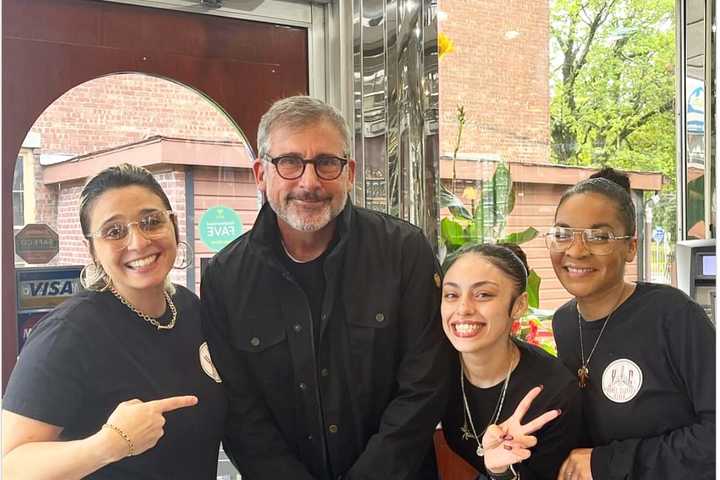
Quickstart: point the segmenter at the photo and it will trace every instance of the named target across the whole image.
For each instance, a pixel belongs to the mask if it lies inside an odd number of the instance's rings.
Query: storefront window
[[[689,0],[682,3],[686,27],[683,49],[685,53],[684,66],[684,137],[685,141],[683,161],[681,167],[685,177],[686,186],[684,213],[685,217],[684,234],[688,239],[701,239],[715,237],[713,221],[716,211],[714,174],[712,170],[714,162],[715,126],[713,119],[714,92],[706,87],[712,84],[707,59],[712,57],[715,46],[714,34],[708,24],[712,18],[711,2],[700,0]]]

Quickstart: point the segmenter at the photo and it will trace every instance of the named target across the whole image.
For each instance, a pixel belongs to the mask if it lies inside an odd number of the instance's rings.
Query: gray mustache
[[[302,196],[294,195],[290,196],[289,195],[288,200],[315,201],[317,202],[322,201],[326,201],[330,198],[328,197],[312,194],[307,194],[305,195],[300,195]]]

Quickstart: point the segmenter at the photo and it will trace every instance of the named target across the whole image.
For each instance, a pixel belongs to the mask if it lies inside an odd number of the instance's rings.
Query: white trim
[[[26,136],[22,143],[21,148],[27,148],[32,149],[41,147],[41,135],[37,132],[29,131]]]
[[[257,0],[249,2],[245,0],[225,0],[222,8],[209,8],[202,5],[199,0],[100,0],[105,2],[126,4],[194,13],[228,17],[283,25],[304,27],[309,28],[312,22],[311,4],[288,0]]]
[[[312,24],[308,30],[308,73],[309,95],[327,102],[328,98],[326,79],[326,72],[331,69],[326,70],[328,55],[328,51],[326,39],[326,7],[319,5],[311,5]]]

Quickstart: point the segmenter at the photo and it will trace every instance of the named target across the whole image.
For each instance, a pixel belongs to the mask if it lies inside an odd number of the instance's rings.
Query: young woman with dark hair
[[[441,311],[444,331],[459,354],[456,374],[458,379],[452,391],[442,423],[445,437],[451,449],[480,471],[480,479],[554,479],[565,456],[579,444],[581,411],[578,388],[571,373],[557,360],[542,350],[510,336],[512,323],[523,315],[528,307],[526,289],[528,270],[525,255],[519,247],[512,245],[469,245],[460,249],[445,262]]]
[[[20,355],[5,392],[2,415],[3,479],[167,479],[208,480],[216,478],[219,444],[223,432],[226,401],[202,333],[199,300],[191,291],[169,282],[168,275],[176,260],[178,245],[178,228],[169,200],[151,173],[143,168],[126,164],[105,169],[86,183],[80,199],[80,223],[92,261],[80,277],[85,289],[50,312],[33,330]]]
[[[555,313],[553,326],[559,357],[576,375],[582,391],[584,417],[591,448],[576,449],[567,458],[558,476],[559,480],[594,480],[707,479],[715,478],[715,331],[704,310],[682,292],[670,286],[625,281],[625,268],[636,256],[635,215],[627,176],[612,169],[605,169],[568,190],[561,199],[555,215],[555,224],[545,238],[554,270],[565,289],[575,297]]]

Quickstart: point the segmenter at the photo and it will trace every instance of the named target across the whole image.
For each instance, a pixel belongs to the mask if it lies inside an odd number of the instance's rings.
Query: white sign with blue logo
[[[661,243],[664,241],[665,235],[665,229],[659,226],[654,228],[653,234],[653,238],[656,243]]]

